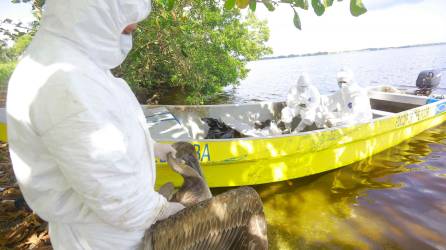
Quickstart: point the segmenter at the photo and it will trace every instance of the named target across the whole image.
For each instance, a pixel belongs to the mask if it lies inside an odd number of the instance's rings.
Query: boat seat
[[[396,113],[385,111],[380,110],[372,109],[372,113],[374,118],[376,118],[388,116],[395,114]]]
[[[157,136],[153,136],[158,140],[170,140],[174,139],[187,140],[192,140],[192,138],[189,134],[187,130],[183,127],[173,114],[165,107],[156,107],[154,108],[144,109],[144,112],[149,130],[151,134]]]
[[[423,96],[419,96],[407,94],[397,93],[392,93],[377,91],[372,89],[368,91],[369,98],[371,99],[375,99],[385,101],[395,102],[403,104],[410,104],[419,106],[424,105],[426,104],[427,98],[428,97]]]

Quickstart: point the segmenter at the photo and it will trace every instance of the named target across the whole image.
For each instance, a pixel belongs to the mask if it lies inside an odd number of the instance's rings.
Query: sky
[[[281,6],[273,12],[267,11],[265,7],[261,6],[256,10],[257,17],[268,20],[270,31],[270,39],[268,43],[273,49],[275,55],[281,55],[311,53],[322,51],[332,52],[377,47],[390,47],[419,44],[446,42],[446,0],[363,0],[364,5],[368,8],[368,12],[359,17],[352,17],[349,10],[349,1],[345,0],[341,2],[336,2],[320,17],[316,16],[312,10],[306,11],[298,11],[302,25],[302,31],[297,30],[293,24],[293,10],[288,6]]]
[[[11,19],[16,20],[20,20],[23,22],[30,22],[34,19],[32,15],[31,9],[31,4],[14,4],[10,3],[10,0],[0,0],[0,19],[10,18]]]
[[[332,52],[377,47],[391,47],[418,44],[446,42],[446,0],[363,0],[364,5],[368,8],[368,12],[359,17],[352,17],[349,10],[349,1],[345,0],[341,2],[336,2],[320,17],[316,16],[312,10],[298,10],[302,25],[302,32],[295,28],[293,24],[293,11],[289,6],[281,5],[273,12],[269,12],[262,4],[258,4],[256,14],[259,18],[267,20],[270,28],[270,40],[267,44],[273,48],[274,56],[281,55],[311,53],[322,51]],[[0,0],[0,19],[8,18],[28,22],[32,20],[30,4],[11,4],[9,0]]]
[[[32,14],[32,9],[31,4],[13,4],[8,0],[0,0],[0,22],[4,20],[5,19],[10,19],[14,21],[15,22],[22,22],[23,24],[27,24],[33,21],[34,19],[33,15]],[[5,24],[3,24],[2,27],[7,28],[14,28],[14,26]],[[0,40],[1,39],[5,38],[1,35],[0,36]],[[11,45],[11,43],[7,44]]]

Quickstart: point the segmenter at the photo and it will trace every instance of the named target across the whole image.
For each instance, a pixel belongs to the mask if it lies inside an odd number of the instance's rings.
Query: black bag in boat
[[[202,118],[202,121],[206,122],[209,127],[209,130],[205,138],[206,139],[221,139],[238,138],[242,138],[247,137],[243,135],[243,134],[227,125],[225,123],[218,119],[210,118]]]

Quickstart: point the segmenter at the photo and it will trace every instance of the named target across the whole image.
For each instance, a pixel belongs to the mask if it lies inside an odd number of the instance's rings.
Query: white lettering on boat
[[[397,115],[395,126],[397,127],[401,127],[406,126],[412,123],[413,123],[427,119],[430,115],[431,107],[422,107],[424,108],[417,109],[410,112],[405,113],[398,116]]]

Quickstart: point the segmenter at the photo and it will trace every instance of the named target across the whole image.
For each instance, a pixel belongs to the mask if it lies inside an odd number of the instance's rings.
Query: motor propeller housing
[[[416,81],[416,85],[419,90],[427,90],[431,91],[437,88],[439,85],[441,81],[441,76],[442,74],[440,70],[426,70],[421,72],[420,72]]]

